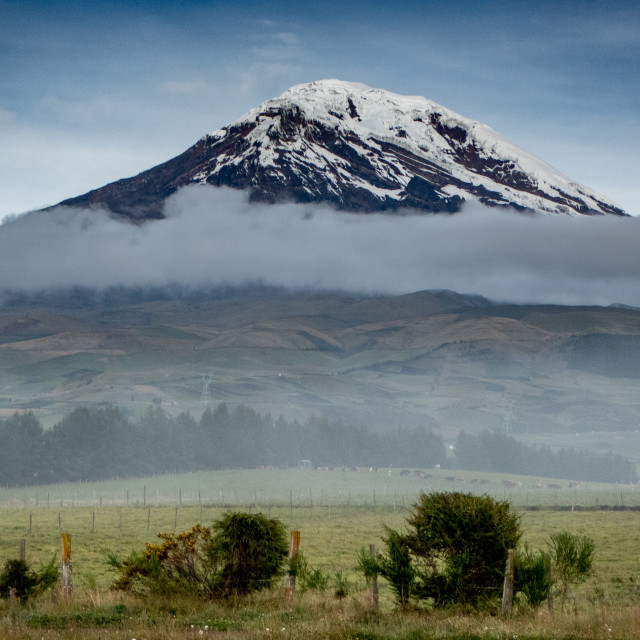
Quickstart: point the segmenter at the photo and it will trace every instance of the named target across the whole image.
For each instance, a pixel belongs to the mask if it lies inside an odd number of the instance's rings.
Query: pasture
[[[72,533],[74,595],[72,603],[61,602],[55,594],[23,610],[3,605],[0,632],[3,638],[196,638],[206,633],[220,637],[274,638],[420,638],[440,637],[461,638],[634,637],[640,626],[635,605],[640,599],[640,511],[625,508],[640,505],[637,488],[586,484],[570,488],[568,482],[483,474],[463,477],[448,470],[429,470],[430,479],[394,470],[268,470],[235,470],[101,482],[1,490],[0,497],[0,561],[17,557],[21,538],[26,540],[26,559],[36,567],[60,555],[60,530]],[[535,548],[544,548],[549,534],[562,529],[591,536],[596,543],[595,575],[571,593],[570,613],[521,612],[508,621],[483,614],[397,612],[388,586],[381,581],[381,615],[368,614],[364,580],[355,572],[357,550],[371,543],[382,549],[383,524],[400,529],[410,505],[420,491],[455,489],[488,494],[511,501],[522,513],[523,541]],[[155,540],[159,531],[185,530],[197,522],[209,525],[227,510],[259,511],[280,520],[290,529],[301,530],[301,548],[311,566],[332,578],[337,570],[348,578],[351,595],[343,601],[335,600],[331,583],[326,592],[298,594],[293,605],[284,601],[280,593],[260,595],[241,607],[189,602],[142,603],[125,594],[108,591],[114,577],[106,562],[108,552],[121,558]],[[608,504],[609,510],[594,509]]]
[[[108,551],[122,556],[142,547],[160,531],[185,530],[197,522],[209,524],[226,510],[260,511],[302,532],[302,547],[311,564],[327,571],[352,571],[355,551],[368,543],[379,543],[384,523],[394,527],[401,526],[408,509],[421,491],[462,491],[489,495],[509,502],[522,511],[526,538],[535,546],[542,545],[548,532],[562,528],[590,533],[601,532],[600,553],[611,539],[617,539],[616,548],[621,548],[623,531],[632,536],[640,512],[621,508],[640,509],[640,491],[637,487],[584,483],[578,486],[567,481],[485,474],[472,474],[440,469],[426,470],[343,468],[330,470],[294,469],[231,470],[123,479],[101,482],[0,489],[0,561],[15,555],[20,539],[27,538],[28,558],[43,563],[58,551],[58,534],[63,530],[72,534],[77,577],[106,587],[109,581],[105,560]],[[636,557],[629,542],[625,557]]]

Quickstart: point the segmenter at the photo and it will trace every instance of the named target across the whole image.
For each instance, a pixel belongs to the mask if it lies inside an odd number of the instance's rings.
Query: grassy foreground
[[[372,542],[379,546],[382,523],[401,528],[407,508],[369,505],[262,507],[261,512],[282,520],[288,528],[301,530],[301,547],[312,568],[318,568],[331,577],[338,570],[348,577],[350,594],[342,600],[335,599],[331,583],[325,592],[298,593],[292,603],[284,600],[282,589],[259,595],[246,602],[223,605],[178,599],[142,601],[108,589],[114,577],[107,568],[106,556],[109,551],[121,557],[141,548],[160,531],[184,530],[198,521],[209,524],[225,511],[224,507],[157,505],[152,507],[132,506],[0,509],[0,561],[17,556],[21,537],[26,539],[27,560],[37,567],[59,552],[59,528],[72,533],[74,592],[72,601],[65,601],[55,592],[25,607],[0,602],[0,637],[9,640],[20,638],[137,638],[198,638],[331,639],[370,640],[434,638],[640,638],[640,513],[633,511],[527,511],[522,514],[523,539],[535,547],[543,547],[549,533],[563,529],[592,536],[596,545],[595,573],[589,581],[571,593],[568,611],[550,613],[545,607],[538,612],[517,609],[507,621],[494,615],[458,612],[397,611],[386,583],[382,582],[380,613],[371,612],[364,582],[354,571],[356,550]]]
[[[481,638],[489,640],[590,639],[636,639],[640,633],[640,615],[636,608],[600,607],[590,611],[560,615],[543,611],[538,614],[517,614],[509,619],[483,614],[472,615],[461,612],[426,613],[418,611],[374,613],[367,609],[362,598],[352,597],[341,603],[327,596],[303,595],[291,606],[282,597],[259,598],[238,607],[209,604],[197,606],[186,602],[156,603],[147,606],[108,594],[98,603],[88,598],[79,599],[71,605],[57,603],[41,604],[37,609],[3,610],[0,622],[0,635],[6,640],[29,639],[138,639],[185,640],[199,638],[240,638],[252,640],[409,640],[446,638],[456,640]]]

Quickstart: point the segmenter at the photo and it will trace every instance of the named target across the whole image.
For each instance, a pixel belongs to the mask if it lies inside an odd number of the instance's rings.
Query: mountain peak
[[[113,211],[134,218],[163,217],[163,200],[181,186],[198,183],[248,190],[252,199],[267,202],[289,201],[327,203],[339,209],[365,212],[407,209],[429,212],[457,212],[466,200],[489,206],[513,208],[555,214],[626,214],[599,194],[573,182],[546,163],[509,142],[486,125],[464,117],[422,96],[404,96],[355,82],[330,79],[293,86],[278,97],[267,100],[231,124],[204,137],[182,155],[128,180],[122,180],[64,203],[70,205],[104,204]]]

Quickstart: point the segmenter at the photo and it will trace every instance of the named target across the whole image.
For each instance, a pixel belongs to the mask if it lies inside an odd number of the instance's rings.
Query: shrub
[[[237,513],[226,513],[213,527],[213,535],[208,548],[208,555],[211,565],[217,567],[216,589],[224,596],[241,595],[271,587],[276,579],[283,575],[284,562],[288,554],[288,546],[285,529],[281,522],[275,519],[269,519],[261,514]]]
[[[284,526],[277,520],[269,519],[260,514],[228,513],[210,528],[197,524],[189,530],[177,534],[161,533],[157,536],[163,541],[159,544],[148,543],[143,554],[134,553],[122,561],[110,555],[109,562],[120,574],[113,588],[131,591],[142,595],[169,594],[181,592],[193,594],[208,598],[240,596],[272,586],[273,582],[281,575],[288,549]]]
[[[569,586],[583,582],[592,574],[595,547],[593,540],[586,536],[582,536],[565,531],[561,531],[549,535],[549,542],[552,571],[554,583],[559,585],[561,596],[561,608],[563,611]]]
[[[162,542],[158,544],[147,543],[143,553],[133,553],[121,562],[114,555],[109,555],[109,563],[121,574],[112,587],[116,589],[131,591],[138,594],[166,595],[178,592],[197,592],[200,596],[213,597],[215,568],[210,566],[207,557],[207,547],[211,538],[211,530],[196,523],[190,530],[176,534],[159,532],[158,537]]]
[[[400,603],[405,605],[411,595],[430,600],[438,607],[454,604],[477,606],[501,595],[508,549],[516,547],[521,535],[518,515],[513,512],[508,502],[497,501],[488,496],[478,496],[456,492],[441,492],[421,495],[407,519],[407,534],[402,534],[388,528],[384,540],[388,551],[377,559],[382,575],[390,581]]]
[[[539,607],[548,597],[552,584],[550,573],[551,561],[549,554],[541,550],[534,552],[525,546],[524,550],[515,554],[515,564],[514,568],[515,580],[514,589],[523,595],[529,605],[535,608]]]
[[[410,554],[409,538],[386,526],[386,536],[382,538],[387,550],[386,555],[379,555],[377,560],[381,575],[389,582],[399,604],[404,607],[409,603],[409,599],[413,595],[415,588],[416,571],[413,566]]]
[[[289,562],[289,573],[296,576],[296,585],[300,592],[313,591],[325,592],[329,584],[329,577],[319,569],[310,569],[306,556],[301,551]]]
[[[349,595],[350,589],[350,585],[348,580],[346,576],[340,571],[335,571],[333,576],[334,588],[334,595],[337,599],[341,600]]]
[[[25,560],[11,559],[6,561],[3,571],[0,575],[0,597],[7,598],[13,593],[24,604],[30,597],[38,595],[52,587],[58,582],[59,572],[54,558],[39,572],[34,571]]]

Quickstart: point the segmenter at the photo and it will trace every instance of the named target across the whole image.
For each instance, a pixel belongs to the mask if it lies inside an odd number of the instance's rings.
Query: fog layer
[[[205,187],[185,187],[166,202],[167,219],[136,226],[114,219],[103,211],[62,208],[28,214],[0,227],[0,289],[39,289],[62,286],[135,286],[172,284],[240,286],[251,283],[291,287],[307,287],[396,294],[425,289],[450,289],[506,301],[575,304],[601,304],[622,303],[640,306],[640,222],[639,218],[535,216],[470,206],[457,215],[416,215],[350,214],[315,205],[266,205],[249,203],[243,192]]]

